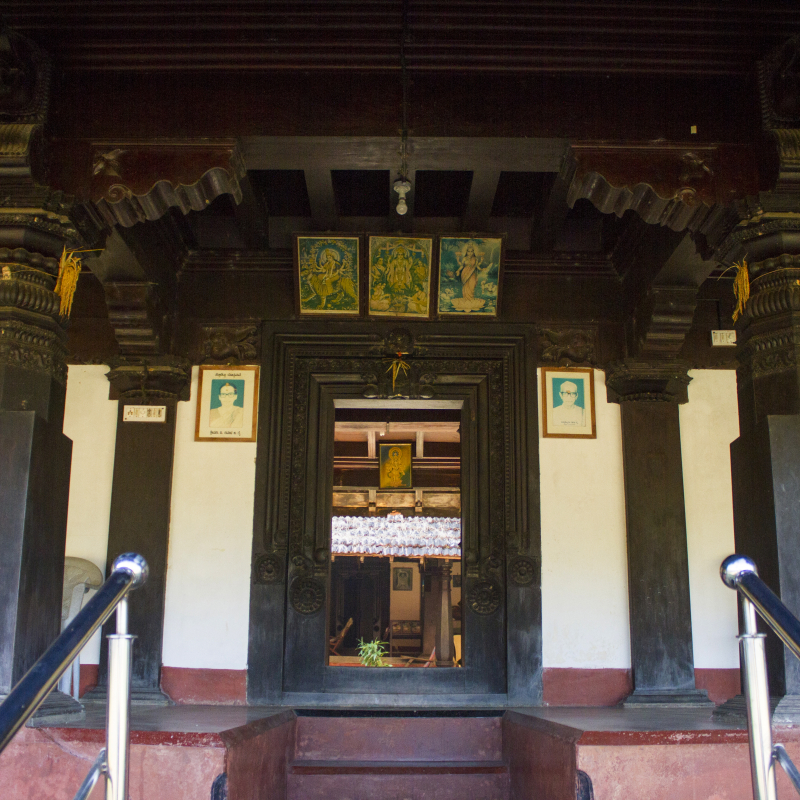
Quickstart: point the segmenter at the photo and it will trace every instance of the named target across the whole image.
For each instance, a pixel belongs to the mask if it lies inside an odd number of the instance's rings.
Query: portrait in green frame
[[[340,315],[357,316],[360,311],[359,259],[360,236],[318,236],[297,234],[295,238],[295,269],[298,313],[302,315]]]
[[[369,264],[368,313],[373,316],[430,317],[432,247],[433,237],[409,237],[369,236]]]
[[[411,453],[411,443],[407,444],[379,444],[379,469],[380,479],[379,484],[380,488],[412,488]]]
[[[462,315],[496,317],[498,312],[501,277],[503,242],[502,237],[440,237],[439,267],[438,315]]]

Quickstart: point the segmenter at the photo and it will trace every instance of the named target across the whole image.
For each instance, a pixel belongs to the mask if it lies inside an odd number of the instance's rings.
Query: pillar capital
[[[682,404],[688,402],[688,386],[691,380],[688,374],[689,363],[681,360],[653,361],[631,358],[610,363],[605,369],[608,401],[617,403],[636,402],[661,402]]]
[[[136,400],[144,404],[167,400],[173,401],[189,399],[191,376],[191,363],[188,359],[168,355],[143,358],[120,358],[111,360],[109,364],[111,368],[107,375],[111,386],[110,399]]]

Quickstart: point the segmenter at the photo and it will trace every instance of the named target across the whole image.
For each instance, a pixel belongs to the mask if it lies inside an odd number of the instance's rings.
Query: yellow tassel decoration
[[[66,318],[70,316],[73,300],[81,270],[81,260],[75,253],[86,251],[69,250],[65,247],[59,262],[59,271],[56,285],[54,291],[60,298],[60,304],[59,313],[62,318]]]
[[[737,262],[731,266],[736,269],[736,274],[733,283],[733,289],[735,298],[737,303],[732,318],[734,322],[744,313],[750,294],[750,285],[748,269],[745,259],[741,263]]]

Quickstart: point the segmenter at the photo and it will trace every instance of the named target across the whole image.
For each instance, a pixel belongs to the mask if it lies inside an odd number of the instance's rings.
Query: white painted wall
[[[109,400],[108,367],[104,365],[79,366],[69,365],[64,424],[63,431],[73,442],[66,548],[66,556],[83,558],[93,562],[104,572],[106,560],[118,403]],[[86,646],[81,655],[81,663],[95,664],[99,662],[100,636],[99,631]]]
[[[164,628],[163,663],[168,666],[194,668],[245,669],[247,661],[251,548],[253,529],[256,443],[230,441],[194,442],[198,369],[194,367],[192,375],[191,401],[178,403],[174,460]]]
[[[627,581],[626,529],[619,405],[607,403],[603,372],[595,370],[595,389],[597,438],[592,440],[540,438],[542,542],[543,663],[545,667],[626,668],[630,666],[630,649]],[[541,410],[541,393],[537,408]],[[541,372],[538,381],[541,390]]]
[[[719,577],[719,567],[722,560],[735,551],[734,542],[729,445],[739,434],[735,370],[695,370],[690,372],[689,403],[680,407],[680,418],[692,614],[694,660],[696,668],[734,668],[738,666],[736,594],[723,585]]]
[[[603,372],[595,371],[597,440],[540,439],[544,665],[548,667],[617,668],[630,667],[624,497],[619,406],[607,403]],[[250,556],[255,477],[255,442],[194,442],[195,400],[178,404],[166,596],[163,662],[172,667],[245,669],[247,654]],[[735,374],[728,371],[693,371],[688,404],[680,407],[695,659],[699,668],[733,668],[737,666],[735,596],[718,581],[718,563],[734,549],[728,444],[738,435]],[[64,432],[74,441],[66,554],[89,559],[105,570],[116,425],[117,402],[108,400],[107,366],[70,366]],[[99,641],[97,637],[82,654],[83,663],[98,663]],[[192,398],[196,397],[197,369],[193,373]]]

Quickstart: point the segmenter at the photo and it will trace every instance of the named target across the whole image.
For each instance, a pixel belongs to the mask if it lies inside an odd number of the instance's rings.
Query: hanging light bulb
[[[394,191],[400,196],[396,208],[397,213],[402,216],[407,213],[408,209],[406,198],[407,193],[411,190],[411,184],[406,178],[400,178],[394,182],[393,187]]]

